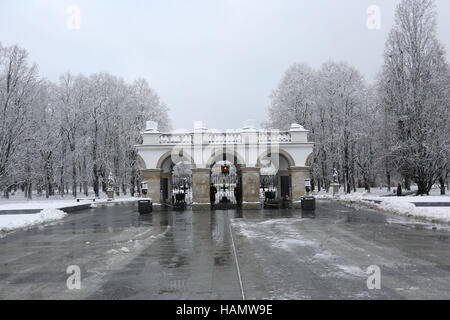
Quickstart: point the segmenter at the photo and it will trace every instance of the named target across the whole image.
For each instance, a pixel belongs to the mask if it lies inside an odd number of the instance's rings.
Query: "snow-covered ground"
[[[120,202],[131,202],[139,200],[140,198],[125,196],[116,198],[112,201],[108,201],[105,197],[96,200],[95,203],[91,200],[83,200],[78,202],[70,196],[63,198],[59,196],[52,197],[48,199],[44,197],[35,197],[31,200],[26,199],[22,193],[17,193],[8,199],[4,198],[0,199],[0,212],[3,211],[38,210],[42,210],[38,213],[34,214],[0,214],[0,234],[10,232],[19,229],[33,227],[37,225],[62,219],[67,215],[61,209],[89,204],[94,208],[97,204]]]
[[[370,192],[368,192],[363,188],[358,188],[356,189],[356,193],[363,193],[367,195],[368,196],[392,196],[396,197],[396,188],[392,188],[389,192],[385,187],[383,188],[371,188]],[[435,187],[430,192],[430,196],[440,196],[440,189]],[[330,190],[327,194],[324,190],[314,193],[317,195],[330,195],[332,194],[331,187]],[[342,186],[339,190],[339,195],[346,195]],[[413,185],[412,187],[411,185],[411,191],[416,192],[417,190],[417,186]],[[450,197],[450,191],[446,191],[447,194],[441,197]],[[426,198],[426,196],[421,196],[415,197],[413,194],[412,196],[417,199],[422,198]],[[409,193],[409,191],[403,189],[403,193]]]
[[[15,210],[38,209],[60,209],[68,207],[73,207],[88,204],[96,204],[108,202],[106,196],[102,195],[99,200],[98,198],[94,203],[92,200],[82,200],[78,202],[71,196],[67,196],[63,197],[59,196],[54,196],[47,199],[43,197],[34,196],[32,200],[26,199],[22,193],[17,193],[8,199],[2,198],[0,200],[0,211],[7,210]],[[125,196],[117,197],[111,202],[123,202],[136,201],[140,199],[135,197]],[[91,199],[95,197],[88,197],[80,196],[79,199]]]
[[[32,227],[40,224],[54,221],[59,220],[65,217],[67,215],[64,212],[53,208],[47,208],[38,213],[34,214],[28,214],[0,215],[0,234],[18,229]]]
[[[353,203],[359,203],[369,205],[383,210],[389,212],[404,216],[416,218],[422,220],[436,222],[450,223],[450,206],[440,207],[417,207],[412,203],[429,202],[427,203],[438,202],[445,202],[450,203],[450,195],[439,195],[439,189],[434,189],[430,192],[430,196],[406,196],[404,197],[388,196],[386,190],[372,189],[371,193],[368,193],[359,188],[358,192],[350,194],[345,194],[341,191],[338,196],[334,197],[330,194],[326,194],[322,192],[317,195],[317,199],[333,199]],[[372,201],[380,202],[379,204]]]
[[[41,199],[37,200],[24,200],[20,201],[14,200],[4,200],[0,201],[0,211],[7,210],[17,210],[38,209],[58,209],[80,205],[86,204],[86,201],[81,202],[77,202],[74,200],[50,200]]]

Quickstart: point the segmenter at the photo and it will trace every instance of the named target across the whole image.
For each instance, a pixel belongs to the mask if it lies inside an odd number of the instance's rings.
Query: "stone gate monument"
[[[213,166],[222,161],[226,161],[236,167],[239,174],[239,179],[242,183],[242,205],[244,209],[261,208],[262,194],[261,177],[270,176],[274,182],[277,196],[296,204],[305,193],[305,179],[309,179],[309,169],[314,144],[307,140],[308,131],[298,124],[292,124],[291,129],[287,131],[255,129],[253,121],[246,121],[243,128],[223,131],[205,128],[202,122],[196,122],[192,131],[180,130],[168,133],[159,132],[155,122],[149,121],[145,130],[142,134],[143,142],[137,146],[143,174],[143,181],[148,187],[147,196],[152,198],[154,206],[158,208],[164,201],[163,196],[171,193],[163,188],[170,188],[172,177],[173,166],[179,163],[189,163],[192,174],[192,201],[191,206],[193,210],[211,209],[210,196],[211,172]]]

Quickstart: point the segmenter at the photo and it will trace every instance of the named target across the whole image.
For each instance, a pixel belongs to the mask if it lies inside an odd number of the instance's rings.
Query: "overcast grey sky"
[[[277,84],[288,66],[295,62],[304,62],[316,68],[328,60],[346,61],[358,68],[370,83],[381,67],[384,44],[393,21],[396,0],[269,0],[70,0],[0,0],[0,41],[4,45],[18,44],[29,51],[31,60],[38,63],[42,75],[56,82],[61,73],[68,71],[87,74],[105,70],[130,82],[139,77],[145,78],[169,106],[174,128],[192,128],[194,120],[203,120],[209,128],[240,128],[245,119],[255,119],[258,123],[267,119],[270,92]],[[450,0],[437,0],[439,38],[448,51],[450,44]],[[371,5],[379,6],[381,15],[381,29],[368,29],[367,24],[367,8]],[[70,16],[66,8],[74,4],[81,10],[79,30],[68,28],[67,23]]]

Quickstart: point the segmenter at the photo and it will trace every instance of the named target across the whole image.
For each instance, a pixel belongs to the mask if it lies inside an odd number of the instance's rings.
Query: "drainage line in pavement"
[[[238,260],[235,246],[234,241],[231,223],[231,220],[230,223],[230,232],[233,250],[236,266],[238,277],[240,288],[241,292],[242,300],[246,300],[245,295],[243,288],[243,285],[240,271],[239,264]]]

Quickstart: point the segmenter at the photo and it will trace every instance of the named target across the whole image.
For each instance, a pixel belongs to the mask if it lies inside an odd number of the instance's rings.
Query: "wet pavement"
[[[278,211],[266,212],[262,219],[256,214],[246,215],[247,219],[234,221],[238,254],[243,280],[244,289],[248,298],[263,299],[450,299],[450,227],[431,224],[388,215],[357,205],[345,206],[336,202],[320,201],[315,214],[298,212],[283,214]],[[374,265],[379,266],[381,274],[381,290],[369,290],[367,286],[368,275],[367,268]]]
[[[298,210],[224,211],[202,212],[156,212],[150,215],[139,215],[134,206],[115,206],[86,210],[70,215],[60,222],[10,234],[0,239],[0,299],[242,299],[242,293],[250,299],[450,299],[450,227],[417,222],[408,219],[387,215],[356,205],[349,206],[329,201],[318,201],[315,214]],[[78,265],[81,269],[81,290],[69,290],[65,284],[69,275],[65,272],[69,265]],[[377,265],[381,271],[381,290],[367,289],[367,267]]]
[[[229,215],[234,214],[224,211],[194,213],[190,212],[173,212],[163,213],[169,220],[170,228],[163,237],[147,248],[124,268],[108,277],[106,284],[93,295],[87,298],[94,299],[226,299],[237,299],[241,298],[231,243],[229,227]]]

